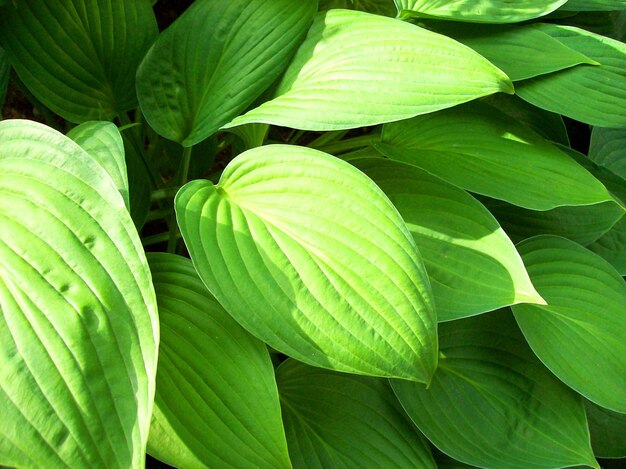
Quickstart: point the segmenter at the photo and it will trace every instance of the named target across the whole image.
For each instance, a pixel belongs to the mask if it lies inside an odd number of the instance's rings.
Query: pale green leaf
[[[392,380],[392,386],[405,410],[418,427],[435,446],[457,460],[480,467],[509,468],[552,468],[583,464],[598,467],[592,453],[582,399],[553,376],[532,353],[507,309],[492,313],[440,324],[440,360],[438,368],[429,387],[405,381]]]
[[[437,468],[426,441],[406,417],[387,380],[339,373],[305,365],[289,358],[280,365],[276,372],[290,454],[295,468],[324,469],[372,468],[399,469],[414,468],[433,469]]]
[[[613,200],[605,187],[586,170],[564,153],[537,134],[496,109],[482,104],[472,103],[467,105],[383,126],[382,143],[376,147],[387,157],[412,164],[469,191],[506,201],[519,206],[536,210],[545,210],[564,205],[584,205]]]
[[[158,303],[161,337],[155,403],[148,445],[148,453],[175,467],[291,468],[289,460],[272,364],[266,346],[250,335],[230,317],[206,289],[189,260],[172,254],[157,253],[148,255]]]
[[[486,208],[466,192],[416,167],[385,159],[369,158],[350,162],[370,177],[387,195],[403,217],[422,255],[431,281],[439,322],[478,314],[520,302],[543,303],[542,299],[534,289],[519,255],[510,240]]]
[[[72,140],[45,126],[27,121],[7,120],[0,123],[0,348],[0,464],[21,467],[78,467],[143,468],[155,385],[158,333],[157,307],[149,270],[138,236],[121,196],[105,170]]]
[[[281,73],[304,36],[316,11],[316,0],[232,0],[228,1],[200,0],[193,3],[158,39],[142,63],[137,76],[137,88],[141,107],[149,124],[160,134],[185,146],[191,146],[203,140],[246,109]]]
[[[67,135],[70,138],[80,145],[96,161],[103,167],[112,179],[118,190],[121,194],[127,207],[130,207],[129,196],[127,171],[125,158],[124,143],[120,133],[115,125],[109,122],[95,121],[88,121],[73,128]]]
[[[626,215],[605,234],[595,242],[586,247],[609,262],[622,276],[626,276]]]
[[[396,16],[397,11],[393,0],[319,0],[319,11],[323,11],[331,9],[350,9],[364,11],[376,14],[392,17]]]
[[[453,1],[445,0],[395,0],[398,11],[402,14],[426,18],[430,17],[458,21],[486,23],[512,23],[524,21],[545,15],[555,10],[568,0],[457,0]]]
[[[268,123],[306,130],[340,130],[400,120],[446,108],[500,91],[513,93],[512,84],[506,75],[485,59],[470,49],[447,37],[395,19],[350,10],[331,10],[317,15],[307,37],[277,87],[274,98],[231,122],[227,127],[254,122]]]
[[[623,110],[626,106],[626,44],[578,28],[548,24],[536,24],[538,28],[570,48],[579,51],[601,65],[583,65],[516,83],[516,92],[521,98],[538,107],[593,125],[609,127],[626,127],[626,114]]]
[[[594,127],[592,131],[591,140],[589,151],[589,158],[599,165],[626,180],[626,129]]]
[[[225,169],[217,186],[205,180],[193,181],[182,188],[176,196],[176,212],[182,234],[195,266],[207,287],[230,314],[253,334],[277,350],[312,365],[356,373],[428,381],[436,365],[436,321],[430,284],[412,237],[394,206],[373,182],[349,164],[321,152],[298,146],[270,145],[249,150],[235,158]]]
[[[32,94],[46,106],[67,120],[78,123],[90,120],[108,120],[119,113],[136,107],[135,74],[138,65],[157,34],[157,25],[149,0],[61,0],[53,2],[42,0],[19,0],[0,8],[0,42],[7,52],[20,78]]]
[[[568,11],[607,11],[626,10],[626,0],[568,0],[559,10]]]
[[[574,242],[556,236],[538,236],[520,243],[518,247],[534,285],[549,306],[529,305],[512,306],[516,319],[533,350],[552,372],[568,385],[595,403],[615,411],[626,413],[626,362],[623,358],[626,354],[626,329],[624,325],[624,313],[626,309],[626,283],[608,262]]]
[[[626,457],[626,414],[614,412],[599,406],[585,399],[585,407],[588,420],[591,437],[591,442],[594,453],[597,457],[610,458],[619,458]]]

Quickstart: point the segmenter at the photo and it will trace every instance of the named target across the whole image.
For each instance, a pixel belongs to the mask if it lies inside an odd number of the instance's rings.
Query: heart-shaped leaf
[[[335,372],[308,366],[289,358],[280,365],[276,372],[290,454],[295,467],[308,468],[398,468],[437,468],[427,442],[406,417],[387,380]]]
[[[161,337],[155,403],[148,445],[149,453],[168,464],[178,467],[290,468],[273,368],[267,349],[264,344],[253,337],[231,318],[208,292],[188,259],[166,253],[153,253],[148,256],[158,302]]]
[[[396,5],[399,12],[409,16],[442,18],[450,20],[486,23],[512,23],[524,21],[545,15],[555,10],[568,0],[483,0],[479,2],[475,0],[458,0],[454,1],[442,0],[395,0]]]
[[[155,18],[149,0],[62,0],[51,2],[44,0],[22,0],[9,3],[0,8],[0,42],[5,48],[20,78],[36,98],[56,113],[69,121],[78,123],[90,120],[108,120],[117,114],[136,107],[135,80],[136,69],[158,32]]]
[[[534,285],[549,306],[529,305],[515,305],[513,309],[516,319],[533,350],[552,372],[568,385],[595,403],[618,412],[626,413],[626,362],[623,358],[626,354],[626,329],[624,325],[624,313],[626,309],[626,283],[608,262],[574,242],[554,236],[538,236],[520,243],[518,247]]]
[[[270,145],[249,150],[236,157],[225,169],[217,187],[208,181],[193,181],[182,188],[176,196],[176,212],[182,235],[202,280],[227,311],[250,332],[279,351],[312,365],[362,374],[402,378],[427,382],[436,367],[436,320],[429,281],[412,237],[394,206],[374,183],[351,165],[321,152],[302,147],[282,145]]]
[[[113,181],[98,163],[70,139],[40,124],[11,120],[0,122],[0,333],[0,435],[0,464],[15,467],[143,467],[155,386],[158,333],[156,302],[147,263],[136,230]]]
[[[591,442],[594,453],[597,457],[610,458],[621,458],[626,457],[626,414],[614,412],[599,406],[585,399],[585,407],[588,420],[591,437]]]
[[[147,55],[138,72],[137,90],[142,109],[150,125],[160,134],[185,146],[191,146],[205,139],[247,108],[281,73],[304,36],[316,11],[317,2],[313,0],[232,0],[228,1],[200,0],[195,2],[161,35]]]
[[[384,125],[381,144],[374,145],[389,158],[410,163],[467,190],[499,199],[530,209],[545,210],[564,205],[585,205],[614,200],[605,187],[586,170],[557,148],[531,130],[493,108],[482,104],[472,103],[467,105],[400,122]]]
[[[605,168],[625,180],[626,180],[626,128],[612,128],[594,127],[592,131],[591,140],[589,151],[589,158],[599,165]]]
[[[532,285],[519,255],[510,240],[487,209],[466,192],[416,167],[387,159],[367,158],[350,162],[368,175],[387,195],[403,217],[423,257],[431,281],[439,321],[451,320],[481,313],[519,302],[544,303]]]
[[[549,468],[583,464],[599,468],[592,453],[582,399],[553,376],[532,353],[509,311],[502,310],[480,316],[439,324],[440,344],[440,360],[438,368],[429,387],[405,381],[392,380],[392,386],[405,410],[418,427],[436,447],[459,461],[481,467],[514,468]]]
[[[277,87],[274,98],[235,120],[226,127],[255,122],[274,124],[305,130],[340,130],[400,120],[446,108],[500,91],[513,94],[512,84],[506,75],[477,53],[447,37],[398,20],[362,12],[345,10],[331,10],[318,14],[307,36]]]

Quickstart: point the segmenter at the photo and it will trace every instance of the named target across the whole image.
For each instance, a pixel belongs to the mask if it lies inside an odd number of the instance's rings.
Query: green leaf
[[[398,11],[402,14],[426,18],[441,18],[456,21],[461,21],[485,23],[515,23],[539,17],[548,14],[564,4],[568,0],[483,0],[479,2],[475,0],[458,0],[454,1],[444,0],[395,0]]]
[[[626,10],[626,0],[569,0],[559,9],[565,11],[607,11]]]
[[[350,10],[331,10],[317,15],[307,37],[276,88],[275,98],[231,122],[227,127],[254,122],[273,124],[306,130],[340,130],[400,120],[446,108],[500,91],[512,94],[513,90],[510,80],[489,62],[470,49],[447,37],[395,19]]]
[[[626,180],[626,129],[594,127],[592,131],[591,140],[589,151],[589,158],[597,164]]]
[[[581,53],[568,47],[556,39],[547,34],[534,24],[519,26],[481,25],[460,25],[456,23],[435,23],[436,30],[468,46],[486,58],[503,71],[514,81],[522,80],[568,68],[581,64],[599,65],[596,61],[592,60]]]
[[[595,403],[618,412],[626,413],[626,363],[623,359],[626,354],[626,330],[623,326],[626,307],[626,283],[608,262],[572,241],[553,236],[538,236],[520,243],[518,247],[534,285],[549,306],[527,305],[512,306],[516,319],[533,350],[552,372],[568,385]]]
[[[599,468],[592,453],[582,399],[553,376],[532,353],[509,312],[502,310],[480,316],[439,324],[440,344],[440,360],[438,368],[429,387],[405,381],[392,380],[392,386],[405,410],[418,427],[436,447],[459,461],[481,467],[514,468],[548,468],[585,464]]]
[[[391,202],[373,182],[351,165],[321,152],[298,146],[270,145],[249,150],[236,157],[225,169],[217,187],[208,181],[198,180],[185,185],[176,196],[176,212],[182,234],[195,266],[205,284],[227,311],[250,332],[277,350],[309,364],[354,373],[428,381],[436,366],[436,321],[430,285],[420,256],[405,224]]]
[[[80,145],[87,153],[104,168],[111,178],[124,200],[126,206],[130,208],[129,198],[128,181],[123,140],[120,133],[115,125],[109,122],[93,121],[89,121],[75,127],[66,135]]]
[[[532,285],[519,255],[510,240],[486,208],[466,192],[416,167],[390,160],[369,158],[350,162],[371,178],[386,194],[403,217],[423,257],[431,282],[439,321],[445,321],[482,313],[519,302],[528,302],[545,304]]]
[[[423,468],[437,468],[427,443],[406,417],[387,381],[382,379],[338,373],[308,366],[290,358],[280,365],[276,373],[290,453],[295,468],[384,468],[388,469]]]
[[[521,98],[538,107],[567,116],[576,120],[598,126],[613,127],[626,127],[626,114],[623,110],[626,106],[626,44],[578,28],[548,24],[536,24],[537,28],[561,42],[567,47],[579,51],[601,65],[595,66],[583,65],[516,83],[516,92]],[[575,99],[564,99],[564,97],[575,97]]]
[[[133,138],[127,133],[132,132],[132,128],[127,128],[122,134],[124,143],[125,159],[127,168],[130,210],[134,222],[138,230],[141,230],[144,224],[151,205],[151,193],[153,186],[148,168],[138,147],[136,141],[133,144]]]
[[[387,157],[412,164],[467,190],[499,199],[530,209],[545,210],[564,205],[584,205],[613,200],[606,188],[587,171],[561,151],[534,132],[494,108],[482,104],[473,103],[464,106],[400,122],[384,125],[381,144],[375,146]]]
[[[78,123],[90,120],[109,120],[117,114],[136,107],[135,74],[138,65],[157,34],[157,25],[149,0],[61,0],[52,3],[44,0],[22,0],[10,3],[0,9],[0,42],[7,52],[20,78],[36,98],[53,111],[69,121]]]
[[[2,110],[5,101],[10,73],[11,68],[5,51],[0,46],[0,120],[2,117]]]
[[[626,414],[616,413],[585,400],[585,407],[590,429],[592,447],[596,456],[606,458],[617,458],[626,457]]]
[[[0,123],[0,322],[0,436],[0,464],[21,467],[88,467],[143,468],[155,385],[158,333],[157,307],[149,270],[139,238],[121,196],[105,170],[73,141],[49,128],[29,121],[7,120]]]
[[[610,263],[622,276],[626,276],[626,215],[605,234],[595,242],[586,247]]]
[[[350,9],[364,11],[376,14],[392,17],[396,17],[396,8],[392,0],[319,0],[319,11],[323,11],[331,9]]]
[[[148,254],[158,303],[161,337],[155,403],[147,452],[166,463],[178,467],[291,468],[290,464],[272,363],[265,345],[250,335],[235,322],[208,292],[188,259],[165,253]]]
[[[316,12],[317,2],[312,0],[294,2],[290,0],[235,0],[227,1],[201,0],[195,2],[162,34],[148,53],[139,70],[137,88],[142,110],[149,124],[160,134],[185,146],[191,146],[205,139],[242,112],[277,78],[286,66],[295,48],[299,45]]]

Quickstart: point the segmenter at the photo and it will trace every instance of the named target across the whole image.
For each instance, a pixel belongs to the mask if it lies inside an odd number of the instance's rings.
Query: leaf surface
[[[22,0],[9,3],[0,8],[0,42],[5,48],[18,75],[34,96],[53,111],[69,121],[78,123],[90,120],[108,120],[120,113],[136,107],[135,80],[136,69],[158,32],[155,18],[149,0],[63,0],[52,2],[41,0]]]
[[[398,20],[362,12],[345,10],[332,10],[318,14],[307,36],[277,87],[274,98],[231,122],[227,127],[253,122],[266,123],[306,130],[340,130],[400,120],[446,108],[501,91],[513,94],[512,85],[507,76],[485,59],[470,49],[447,37]]]
[[[0,123],[0,370],[0,404],[3,414],[0,424],[0,464],[21,467],[88,467],[143,468],[155,385],[158,333],[156,302],[150,274],[140,241],[120,194],[103,168],[73,141],[49,128],[29,121],[8,120]]]
[[[626,414],[614,412],[599,406],[585,399],[585,407],[590,429],[592,447],[596,456],[606,458],[621,458],[626,457]]]
[[[547,367],[564,382],[581,394],[597,404],[618,412],[626,413],[626,363],[623,359],[626,354],[626,330],[623,326],[626,307],[626,286],[623,279],[608,262],[574,242],[556,236],[538,236],[520,243],[518,247],[534,285],[549,306],[529,305],[513,305],[515,317],[532,349]]]
[[[591,140],[589,151],[589,158],[597,164],[605,168],[625,180],[626,180],[626,129],[616,128],[612,128],[594,127],[592,131]]]
[[[609,11],[626,10],[626,0],[568,0],[560,9],[564,11]]]
[[[544,468],[586,464],[597,467],[591,449],[582,399],[553,376],[532,353],[508,310],[501,311],[440,324],[440,364],[428,389],[422,385],[405,381],[392,380],[392,386],[406,412],[432,443],[445,453],[462,462],[482,467],[517,468]]]
[[[273,368],[267,349],[264,344],[253,337],[228,315],[206,289],[189,259],[165,253],[150,253],[148,257],[155,287],[162,333],[161,338],[155,404],[147,450],[160,460],[177,467],[185,467],[290,468]]]
[[[291,457],[295,467],[320,468],[342,468],[371,467],[404,469],[412,467],[430,469],[437,467],[430,452],[428,444],[406,417],[387,381],[383,379],[345,374],[308,366],[289,358],[280,365],[277,371],[277,379]]]
[[[618,271],[621,276],[626,276],[626,216],[619,221],[605,234],[593,243],[587,246],[588,249],[594,252],[607,261]]]
[[[2,108],[3,108],[6,96],[8,83],[11,69],[6,52],[0,46],[0,118],[2,118]]]
[[[312,365],[356,373],[427,381],[436,366],[436,321],[430,284],[414,241],[395,207],[374,183],[351,165],[318,151],[296,146],[272,145],[253,149],[239,155],[227,166],[217,186],[208,181],[193,181],[182,188],[176,196],[177,219],[194,264],[205,284],[227,311],[250,332],[277,350]]]
[[[416,167],[387,159],[366,158],[350,162],[370,177],[386,194],[403,217],[422,255],[431,281],[437,312],[438,321],[445,321],[482,313],[518,302],[544,302],[531,284],[520,257],[512,243],[486,208],[466,192]]]

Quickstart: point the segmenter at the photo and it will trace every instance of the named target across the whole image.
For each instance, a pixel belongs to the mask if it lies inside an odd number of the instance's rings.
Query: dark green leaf
[[[566,4],[561,7],[560,10],[569,11],[607,11],[626,10],[626,0],[569,0]]]
[[[0,120],[2,117],[2,110],[5,100],[10,72],[11,68],[5,51],[0,46]]]
[[[606,458],[617,458],[626,457],[626,414],[617,413],[599,406],[585,399],[585,407],[590,429],[592,447],[596,456]]]
[[[622,129],[594,127],[592,131],[590,148],[589,149],[589,158],[599,165],[626,180],[626,129]]]
[[[622,276],[626,276],[626,215],[617,223],[603,236],[593,243],[586,247],[609,262]]]

